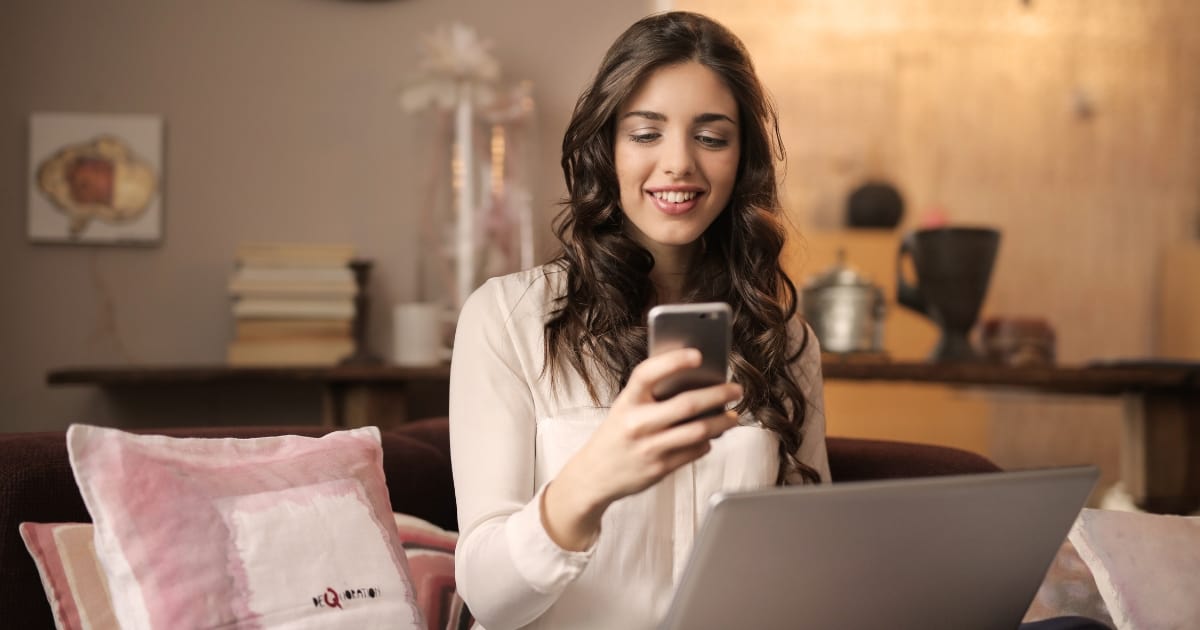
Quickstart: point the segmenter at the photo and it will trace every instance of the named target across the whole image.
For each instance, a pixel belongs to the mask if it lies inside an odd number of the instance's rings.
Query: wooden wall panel
[[[674,7],[708,13],[730,27],[744,39],[779,106],[788,155],[784,195],[800,228],[812,234],[839,227],[846,194],[862,179],[879,176],[895,182],[908,200],[907,229],[925,209],[942,208],[954,222],[1001,227],[1005,235],[984,313],[1046,317],[1057,329],[1059,360],[1073,364],[1099,358],[1146,356],[1154,352],[1158,314],[1158,266],[1164,248],[1200,238],[1200,4],[1190,0],[1013,0],[987,3],[952,0],[772,0],[749,4],[728,0],[677,0]],[[1115,458],[1121,402],[1006,396],[992,398],[992,455],[1006,464],[1054,463],[1088,458],[1108,466]],[[1077,438],[1083,429],[1096,429],[1085,441]],[[800,267],[802,276],[820,269]]]
[[[1158,304],[1159,322],[1156,349],[1161,356],[1173,359],[1200,361],[1200,241],[1172,246],[1162,255]]]

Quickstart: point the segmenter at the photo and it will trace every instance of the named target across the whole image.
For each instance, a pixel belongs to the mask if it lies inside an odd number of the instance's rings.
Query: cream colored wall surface
[[[371,345],[380,354],[390,347],[389,304],[413,297],[416,204],[423,173],[423,120],[407,116],[396,105],[397,90],[417,59],[417,39],[438,25],[458,19],[492,40],[506,78],[532,80],[539,113],[540,160],[535,196],[540,251],[550,251],[549,220],[564,189],[558,163],[560,138],[575,100],[615,35],[654,7],[646,0],[596,2],[420,0],[368,1],[330,0],[132,0],[100,3],[83,0],[11,0],[0,11],[0,267],[4,303],[0,315],[0,404],[4,409],[0,431],[60,429],[73,420],[115,424],[124,410],[120,396],[106,397],[89,387],[47,387],[45,371],[63,365],[220,363],[233,326],[225,286],[237,243],[248,240],[348,241],[374,261]],[[25,225],[29,114],[34,112],[148,113],[165,117],[165,230],[157,247],[90,247],[30,244]],[[256,418],[266,422],[309,421],[316,402],[270,391]],[[219,421],[239,401],[236,392],[230,399],[204,400],[187,418]],[[175,408],[168,397],[141,411],[167,424]]]
[[[788,156],[786,197],[802,230],[829,230],[839,225],[846,195],[862,178],[883,177],[897,183],[908,201],[907,228],[921,211],[940,205],[954,222],[997,226],[1005,233],[984,314],[1046,317],[1057,329],[1059,359],[1064,363],[1152,354],[1158,321],[1158,266],[1164,248],[1200,238],[1200,72],[1200,4],[1189,0],[1044,0],[979,3],[956,0],[846,0],[839,2],[772,0],[750,4],[728,0],[678,0],[674,6],[712,14],[743,37],[779,106]],[[992,455],[1007,466],[1093,461],[1115,468],[1122,404],[1112,399],[1082,400],[1013,394],[992,398]]]

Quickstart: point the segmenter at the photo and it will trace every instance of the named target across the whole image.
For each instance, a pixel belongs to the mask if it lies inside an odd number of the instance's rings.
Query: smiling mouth
[[[659,191],[649,193],[659,200],[671,203],[681,203],[690,201],[699,195],[700,193],[696,191]]]
[[[688,214],[698,205],[700,197],[704,195],[704,191],[690,190],[692,191],[647,191],[647,195],[651,198],[655,207],[661,212],[670,216],[680,216]]]

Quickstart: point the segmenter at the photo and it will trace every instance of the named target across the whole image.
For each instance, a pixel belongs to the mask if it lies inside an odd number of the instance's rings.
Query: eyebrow
[[[632,117],[639,117],[651,120],[664,122],[668,119],[664,114],[657,112],[641,110],[637,110],[629,112],[622,116],[622,120]],[[732,124],[737,124],[735,120],[726,115],[718,113],[704,113],[698,115],[693,119],[693,123],[705,123],[719,121],[727,121]]]

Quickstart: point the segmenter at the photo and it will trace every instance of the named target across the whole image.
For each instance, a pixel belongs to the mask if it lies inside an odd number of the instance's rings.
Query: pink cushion
[[[66,434],[72,469],[95,526],[96,553],[111,592],[114,613],[123,628],[221,627],[243,624],[254,627],[323,628],[332,625],[361,628],[424,628],[408,576],[406,559],[391,514],[381,463],[380,433],[373,427],[331,433],[321,438],[278,436],[250,439],[175,438],[131,434],[113,429],[75,425]]]
[[[417,596],[417,600],[430,630],[450,630],[470,627],[473,620],[462,599],[457,595],[454,570],[454,552],[458,536],[456,532],[444,530],[424,520],[408,515],[396,513],[395,520],[399,534],[410,563],[410,573]]]
[[[1175,628],[1195,628],[1200,618],[1200,518],[1084,508],[1072,529],[1070,539],[1090,569],[1117,628],[1124,630],[1143,630]]]
[[[38,569],[58,630],[120,630],[113,613],[106,581],[94,552],[92,524],[78,523],[53,523],[49,524],[24,522],[19,525],[20,533]]]
[[[109,597],[107,584],[95,554],[92,525],[88,523],[27,523],[21,523],[20,532],[37,566],[59,630],[119,630]],[[455,589],[453,557],[458,533],[445,530],[414,516],[396,513],[393,517],[409,563],[409,573],[420,609],[429,630],[448,630],[470,627],[473,620]]]

